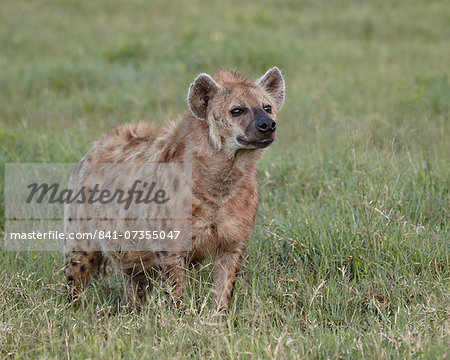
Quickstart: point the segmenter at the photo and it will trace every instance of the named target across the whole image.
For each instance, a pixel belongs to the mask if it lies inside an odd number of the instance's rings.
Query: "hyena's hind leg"
[[[145,272],[144,272],[136,276],[130,276],[127,281],[125,290],[124,295],[121,302],[121,307],[125,307],[129,310],[140,310],[145,302],[147,293],[151,288],[151,284],[148,277],[149,275]]]
[[[73,251],[70,259],[64,270],[71,297],[73,299],[77,298],[88,284],[92,276],[99,268],[102,258],[102,253],[99,251]]]
[[[182,304],[186,289],[186,282],[185,278],[186,274],[186,259],[185,254],[174,252],[158,251],[160,252],[155,252],[156,258],[164,265],[160,266],[161,281],[167,283],[164,285],[169,287],[167,294],[172,306],[176,307],[180,307]]]

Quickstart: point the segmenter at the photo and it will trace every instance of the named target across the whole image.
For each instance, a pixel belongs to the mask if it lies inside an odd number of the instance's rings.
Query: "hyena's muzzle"
[[[273,142],[275,138],[276,122],[262,109],[258,108],[252,110],[253,114],[253,119],[246,128],[244,137],[238,137],[238,142],[246,146],[253,146],[257,148],[264,148],[268,146]]]

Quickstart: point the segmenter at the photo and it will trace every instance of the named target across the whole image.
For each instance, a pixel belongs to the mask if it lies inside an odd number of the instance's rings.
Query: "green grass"
[[[188,308],[183,312],[172,311],[158,289],[153,293],[142,313],[108,315],[121,295],[123,278],[117,274],[95,280],[76,307],[67,307],[60,253],[13,253],[0,246],[0,358],[212,358],[445,358],[450,353],[449,179],[450,9],[445,1],[295,1],[126,1],[54,1],[2,2],[0,9],[0,141],[1,172],[5,162],[77,162],[104,130],[124,122],[143,120],[158,123],[174,118],[186,108],[187,87],[199,72],[215,73],[220,67],[237,69],[254,79],[275,65],[283,69],[287,84],[287,99],[278,121],[278,140],[265,154],[259,166],[260,204],[256,225],[248,246],[229,317],[224,323],[210,316],[211,262],[198,273],[189,274]],[[4,184],[1,178],[1,230],[4,226]]]

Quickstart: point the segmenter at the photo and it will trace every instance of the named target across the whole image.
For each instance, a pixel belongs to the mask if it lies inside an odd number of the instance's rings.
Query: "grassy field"
[[[0,6],[0,153],[2,173],[6,162],[77,162],[103,131],[123,122],[143,120],[158,123],[174,118],[186,108],[187,87],[199,72],[215,73],[219,68],[236,69],[254,79],[275,65],[282,69],[287,82],[287,100],[279,116],[277,141],[265,154],[259,166],[260,204],[256,225],[248,246],[228,319],[222,323],[210,316],[211,263],[206,263],[200,272],[189,274],[188,308],[182,313],[171,310],[159,289],[153,292],[143,312],[108,315],[121,295],[123,278],[118,274],[96,279],[76,306],[68,307],[62,272],[63,258],[60,253],[10,253],[0,244],[0,358],[137,358],[425,358],[445,358],[450,352],[449,179],[450,159],[449,131],[450,89],[450,9],[446,1],[235,1],[50,1],[3,1]],[[1,176],[1,214],[0,230],[4,230],[4,180]]]

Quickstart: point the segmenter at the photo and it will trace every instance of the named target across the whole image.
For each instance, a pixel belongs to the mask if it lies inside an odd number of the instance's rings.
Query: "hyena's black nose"
[[[272,132],[276,130],[276,122],[272,119],[269,117],[261,117],[263,118],[259,118],[256,123],[256,126],[259,131],[263,133],[268,131]]]

